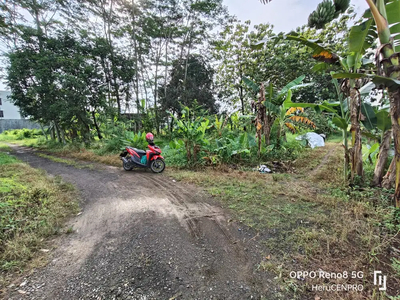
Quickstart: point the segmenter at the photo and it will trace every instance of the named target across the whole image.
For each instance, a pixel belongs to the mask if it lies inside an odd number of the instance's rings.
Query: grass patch
[[[17,159],[13,156],[7,154],[3,152],[0,152],[0,165],[12,164],[17,162]]]
[[[331,272],[340,272],[353,270],[365,272],[365,279],[353,279],[347,282],[364,285],[364,292],[340,294],[319,291],[318,296],[325,299],[386,299],[377,292],[377,288],[373,284],[373,270],[381,270],[388,275],[388,295],[394,296],[400,288],[399,264],[400,252],[391,251],[392,247],[399,249],[400,214],[389,204],[393,191],[360,187],[352,189],[343,188],[343,150],[338,144],[330,142],[324,147],[306,151],[294,163],[296,174],[262,174],[229,169],[224,172],[209,169],[199,172],[180,170],[167,171],[168,175],[178,180],[193,183],[204,187],[211,195],[220,199],[224,206],[230,209],[234,217],[245,225],[258,231],[270,259],[260,261],[259,270],[275,273],[282,284],[282,291],[295,299],[300,298],[306,293],[308,298],[313,299],[316,294],[310,295],[311,286],[320,283],[341,283],[334,280],[327,282],[309,279],[302,281],[290,279],[290,271],[311,270],[325,270]],[[393,258],[387,259],[388,250]]]
[[[3,152],[7,152],[11,151],[11,149],[7,144],[0,142],[0,151]]]
[[[45,245],[47,237],[64,232],[63,224],[67,217],[78,211],[77,196],[72,186],[64,183],[58,178],[50,179],[42,172],[20,162],[11,156],[4,158],[5,154],[0,152],[0,269],[0,284],[4,285],[11,280],[14,274],[23,272],[38,261],[38,250]]]

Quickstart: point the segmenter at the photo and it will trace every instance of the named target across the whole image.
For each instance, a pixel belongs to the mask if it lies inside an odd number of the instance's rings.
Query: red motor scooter
[[[164,158],[160,155],[162,151],[158,146],[152,145],[148,145],[149,150],[145,151],[128,146],[126,146],[124,151],[120,155],[120,157],[123,162],[123,166],[124,170],[129,171],[136,167],[149,168],[155,173],[160,173],[164,171],[165,165]],[[142,163],[142,157],[145,156],[147,160],[145,164]]]

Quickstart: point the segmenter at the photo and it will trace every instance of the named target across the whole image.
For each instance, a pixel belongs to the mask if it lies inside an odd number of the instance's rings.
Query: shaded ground
[[[192,186],[174,182],[169,178],[144,171],[127,172],[120,168],[101,166],[82,168],[52,161],[37,155],[27,148],[13,146],[15,156],[36,168],[42,168],[50,175],[60,177],[76,186],[81,193],[82,203],[82,213],[72,219],[68,225],[73,227],[74,233],[55,239],[48,266],[17,282],[8,289],[7,299],[283,299],[268,272],[255,272],[256,268],[262,259],[263,253],[253,232],[231,221],[226,212],[204,193]]]

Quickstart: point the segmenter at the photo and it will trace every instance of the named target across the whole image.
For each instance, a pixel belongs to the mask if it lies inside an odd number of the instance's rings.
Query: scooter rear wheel
[[[131,171],[133,168],[133,164],[129,163],[129,162],[127,163],[123,161],[122,160],[123,167],[125,171]]]
[[[150,169],[155,173],[160,173],[164,171],[165,167],[165,163],[163,159],[159,158],[157,158],[157,159],[151,162]]]

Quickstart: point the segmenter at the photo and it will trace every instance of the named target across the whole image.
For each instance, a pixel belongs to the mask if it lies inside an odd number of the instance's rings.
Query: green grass
[[[0,142],[0,151],[4,152],[8,152],[12,150],[11,149],[7,144]]]
[[[71,185],[63,183],[59,178],[50,179],[42,172],[22,163],[15,158],[0,151],[0,284],[4,285],[12,279],[14,273],[19,273],[42,262],[38,251],[46,244],[46,237],[64,232],[63,225],[66,218],[79,210],[74,189]]]
[[[17,161],[17,159],[13,156],[7,154],[3,152],[0,152],[0,165],[10,164],[18,162]]]

